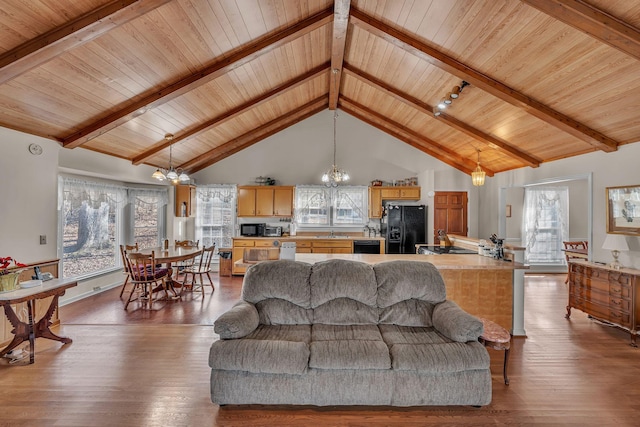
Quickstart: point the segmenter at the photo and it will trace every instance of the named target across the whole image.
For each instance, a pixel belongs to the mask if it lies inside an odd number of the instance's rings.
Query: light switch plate
[[[40,235],[40,244],[42,245],[46,245],[47,241],[46,243],[46,235]]]

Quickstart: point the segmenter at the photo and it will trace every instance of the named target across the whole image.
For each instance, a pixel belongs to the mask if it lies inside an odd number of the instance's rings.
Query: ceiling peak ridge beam
[[[119,26],[135,19],[173,0],[116,0],[78,17],[67,23],[34,38],[0,55],[0,84],[5,83],[55,58],[65,52],[92,40]]]
[[[340,102],[340,108],[371,125],[392,136],[431,156],[467,174],[471,174],[477,163],[460,156],[459,154],[412,130],[402,126],[361,104],[348,98],[343,96]],[[482,167],[488,176],[493,176],[494,172],[492,170]],[[428,147],[419,144],[415,141],[419,141]]]
[[[137,165],[141,164],[146,160],[168,147],[177,143],[197,136],[211,129],[237,117],[242,114],[277,97],[310,81],[326,73],[329,69],[331,63],[328,62],[316,67],[308,72],[285,83],[264,94],[253,99],[199,125],[183,133],[174,136],[173,140],[169,142],[165,141],[142,153],[132,159],[132,164]]]
[[[337,108],[340,91],[340,87],[346,42],[348,25],[349,21],[350,0],[334,0],[334,14],[332,40],[331,53],[331,68],[332,72],[329,83],[329,109],[334,110]]]
[[[220,161],[285,129],[327,108],[328,106],[328,99],[325,94],[289,112],[285,115],[264,124],[205,153],[194,159],[179,166],[191,173],[197,172]]]
[[[211,65],[172,84],[145,96],[140,100],[124,107],[105,117],[62,139],[62,143],[65,148],[74,148],[131,120],[149,110],[164,104],[189,92],[235,69],[240,67],[269,52],[311,32],[331,22],[333,18],[333,9],[329,8],[299,22],[288,28],[250,43],[238,52],[220,60]]]
[[[351,8],[351,22],[361,28],[449,73],[461,78],[475,86],[508,103],[515,106],[545,122],[605,152],[612,152],[617,150],[618,142],[591,128],[511,88],[500,82],[489,77],[437,50],[356,9]]]
[[[604,43],[640,61],[640,33],[639,29],[604,11],[581,0],[520,0],[524,3]]]
[[[444,113],[437,117],[433,117],[433,107],[410,95],[402,92],[380,80],[354,67],[345,62],[344,69],[346,73],[387,94],[397,100],[437,120],[439,120],[451,127],[521,162],[525,165],[535,168],[540,166],[541,161],[529,155],[514,147],[510,144],[495,137],[485,133],[455,118]]]

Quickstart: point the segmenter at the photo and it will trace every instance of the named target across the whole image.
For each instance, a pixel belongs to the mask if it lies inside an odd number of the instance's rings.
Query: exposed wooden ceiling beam
[[[116,0],[83,15],[59,27],[55,28],[0,55],[0,85],[52,59],[66,51],[77,47],[102,35],[110,30],[139,17],[171,1],[172,0]]]
[[[329,61],[311,70],[303,75],[289,81],[264,94],[203,123],[188,131],[175,136],[170,142],[164,141],[156,145],[137,156],[131,162],[136,165],[140,164],[159,152],[178,142],[195,137],[238,116],[283,94],[308,82],[326,73],[330,66]]]
[[[500,99],[513,105],[540,119],[605,152],[611,152],[616,150],[618,145],[616,141],[585,125],[578,122],[523,94],[435,49],[356,9],[351,8],[351,22],[367,31],[447,72],[457,76]]]
[[[604,43],[640,60],[640,30],[633,26],[581,0],[520,0],[548,15],[573,27]]]
[[[299,107],[285,115],[260,126],[209,151],[179,166],[190,173],[194,173],[214,164],[219,161],[287,128],[327,108],[329,102],[325,94]]]
[[[340,108],[357,118],[408,144],[421,151],[469,175],[474,169],[477,163],[463,157],[453,151],[418,133],[408,128],[401,126],[382,115],[365,106],[343,96],[340,101]],[[488,176],[494,176],[493,171],[483,167]]]
[[[66,148],[75,148],[92,139],[119,126],[151,109],[170,101],[190,91],[211,81],[216,78],[304,35],[329,23],[333,18],[333,9],[327,9],[312,16],[284,30],[251,43],[240,51],[164,88],[145,96],[140,100],[128,105],[72,134],[61,141]]]
[[[331,66],[332,72],[329,85],[329,109],[334,110],[337,108],[339,95],[341,78],[347,34],[349,16],[350,0],[334,0],[334,15],[332,41],[331,56]]]
[[[508,143],[481,131],[453,117],[443,114],[437,117],[433,115],[433,107],[410,95],[402,92],[397,89],[374,77],[345,63],[344,68],[345,73],[365,83],[403,103],[435,119],[440,120],[446,124],[487,145],[521,162],[525,165],[537,168],[540,164],[539,160],[519,150]]]

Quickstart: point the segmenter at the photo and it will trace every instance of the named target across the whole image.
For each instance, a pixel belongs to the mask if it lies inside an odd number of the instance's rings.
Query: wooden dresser
[[[629,332],[631,336],[631,345],[636,347],[636,337],[640,324],[640,296],[638,290],[640,283],[640,270],[630,269],[625,268],[617,270],[604,265],[587,262],[586,260],[574,260],[569,263],[569,277],[568,281],[569,293],[566,318],[570,318],[572,308],[578,309],[599,320],[610,323]]]

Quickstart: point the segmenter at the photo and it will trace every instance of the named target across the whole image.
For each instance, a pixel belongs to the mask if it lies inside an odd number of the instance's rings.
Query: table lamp
[[[624,235],[614,234],[607,234],[607,235],[602,247],[604,249],[611,250],[612,255],[614,259],[608,266],[615,269],[619,269],[622,267],[618,260],[619,255],[621,251],[625,251],[629,250],[628,244]]]

